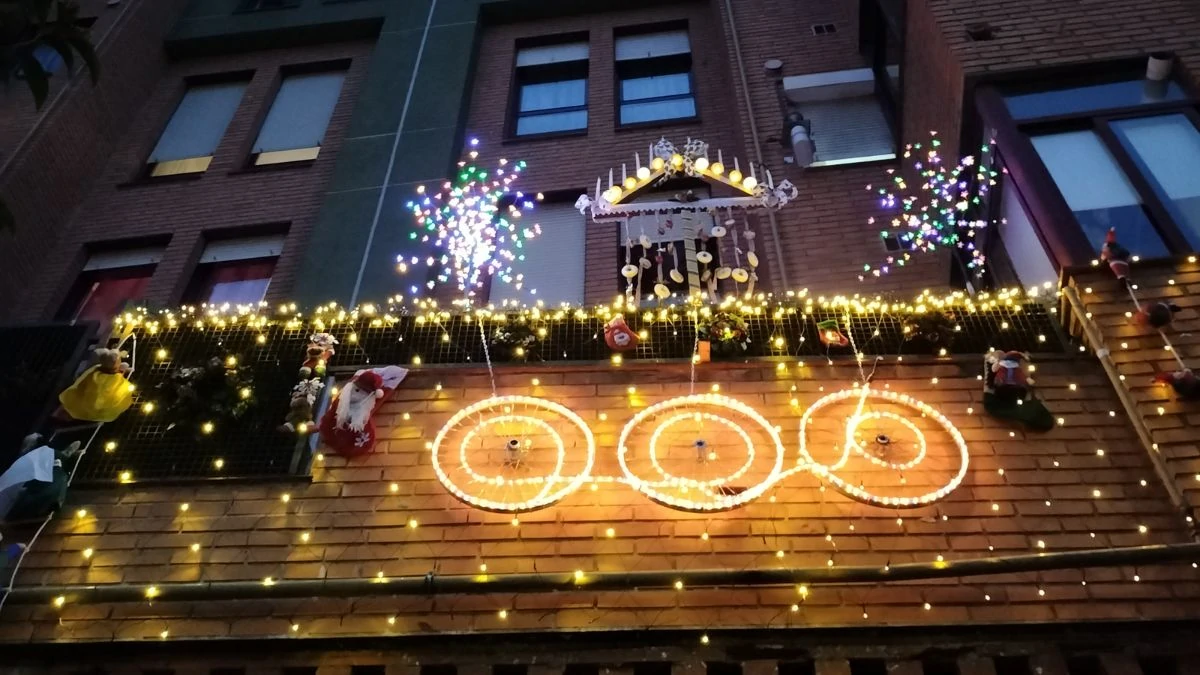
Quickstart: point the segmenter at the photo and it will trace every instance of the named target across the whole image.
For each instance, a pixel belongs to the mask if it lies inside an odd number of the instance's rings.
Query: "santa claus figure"
[[[386,398],[407,374],[407,370],[396,366],[389,366],[384,368],[361,370],[347,383],[322,416],[319,427],[321,440],[336,453],[348,458],[369,454],[374,449],[377,439],[377,433],[373,417]]]

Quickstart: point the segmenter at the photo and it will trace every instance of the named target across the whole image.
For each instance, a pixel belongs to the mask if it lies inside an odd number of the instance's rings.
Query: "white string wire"
[[[14,564],[11,576],[2,596],[0,596],[0,612],[1,614],[8,598],[15,586],[16,579],[27,554],[31,551],[45,529],[58,512],[54,511],[48,514],[42,523],[29,540]],[[105,423],[101,422],[95,425],[87,443],[83,445],[68,476],[64,491],[70,488],[76,473],[94,440]],[[117,349],[124,345],[125,341],[132,338],[132,345],[130,353],[130,369],[127,375],[127,379],[136,369],[137,338],[132,333],[118,343]]]
[[[489,375],[491,388],[493,397],[497,395],[497,390],[493,366],[490,356],[490,352],[482,318],[476,315],[479,326],[484,353]]]
[[[1188,367],[1181,357],[1176,349],[1162,329],[1157,329],[1158,333],[1163,340],[1168,350],[1176,361],[1181,370],[1188,370]],[[1130,296],[1134,303],[1136,309],[1140,312],[1142,311],[1142,304],[1135,291],[1132,284],[1125,280],[1125,286]]]

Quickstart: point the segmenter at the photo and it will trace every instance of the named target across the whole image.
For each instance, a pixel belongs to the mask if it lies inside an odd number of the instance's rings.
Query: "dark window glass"
[[[1030,665],[1028,656],[999,656],[993,657],[993,661],[997,675],[1031,675],[1032,671]]]
[[[1014,119],[1018,121],[1050,116],[1065,115],[1169,101],[1187,100],[1187,95],[1176,82],[1157,83],[1139,79],[1074,87],[1033,93],[1005,95],[1005,102]]]
[[[1087,655],[1085,656],[1075,656],[1069,657],[1066,661],[1068,675],[1105,675],[1104,671],[1097,656],[1093,655]]]
[[[1171,216],[1192,247],[1200,250],[1200,133],[1185,115],[1176,114],[1114,120],[1110,124],[1116,135]]]
[[[858,659],[849,659],[850,675],[887,675],[887,668],[884,660],[875,658],[862,658]]]
[[[1166,245],[1149,218],[1139,195],[1112,155],[1095,132],[1089,129],[1033,136],[1031,140],[1041,159],[1096,252],[1100,251],[1109,228],[1115,228],[1118,240],[1134,254],[1144,257],[1165,256],[1168,252]]]

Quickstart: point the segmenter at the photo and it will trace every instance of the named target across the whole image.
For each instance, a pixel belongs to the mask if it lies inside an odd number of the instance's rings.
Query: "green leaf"
[[[20,64],[26,82],[34,98],[36,108],[40,109],[48,96],[49,88],[49,80],[39,61],[30,54],[26,54],[22,58]]]
[[[82,35],[67,38],[68,43],[80,56],[83,60],[87,68],[91,80],[94,85],[99,79],[101,70],[101,66],[93,45],[87,37]]]

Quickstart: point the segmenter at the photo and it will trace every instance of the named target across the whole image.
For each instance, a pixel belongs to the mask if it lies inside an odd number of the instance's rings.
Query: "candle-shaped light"
[[[622,183],[624,183],[628,177],[626,167],[626,165],[623,161],[622,166]]]
[[[640,153],[636,152],[635,153],[635,172],[639,169],[641,168],[640,159]]]
[[[613,171],[610,167],[608,179],[608,186],[609,188],[613,187]]]
[[[767,182],[769,189],[774,189],[774,186],[772,174],[770,170],[766,168]]]

